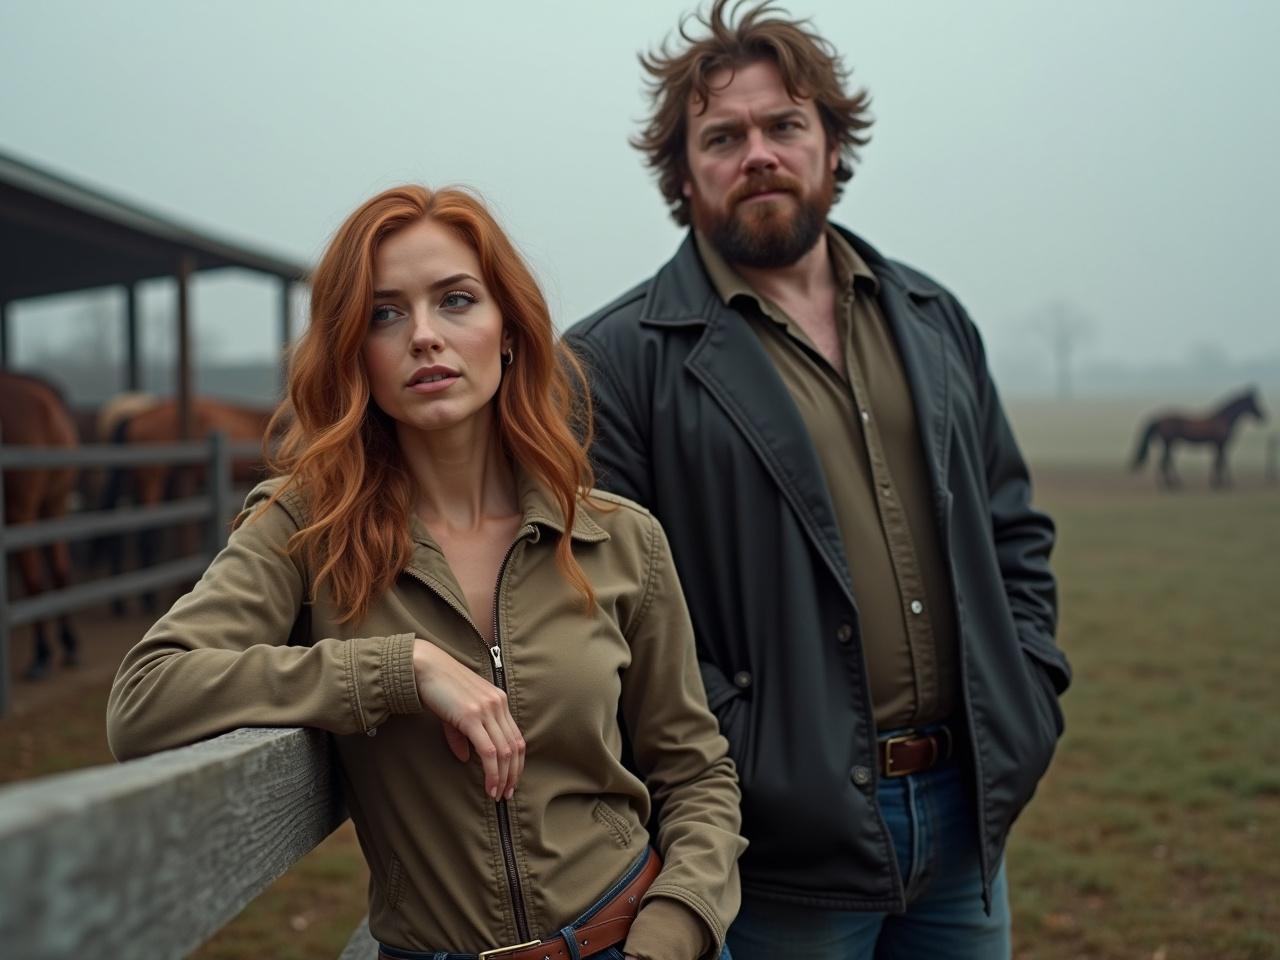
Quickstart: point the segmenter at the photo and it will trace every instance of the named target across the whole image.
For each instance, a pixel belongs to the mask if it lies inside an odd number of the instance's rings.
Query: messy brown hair
[[[683,194],[683,183],[688,179],[687,152],[687,108],[697,101],[705,111],[712,91],[708,77],[721,69],[733,70],[765,59],[776,64],[792,99],[813,99],[829,144],[839,146],[839,160],[835,175],[835,199],[839,197],[843,183],[852,178],[858,149],[868,142],[870,96],[863,88],[846,95],[849,74],[834,47],[810,28],[809,20],[788,20],[786,11],[766,0],[742,12],[747,0],[715,0],[707,15],[695,14],[683,17],[677,31],[684,48],[669,49],[667,40],[656,50],[638,57],[646,74],[653,111],[644,129],[630,143],[645,154],[647,165],[657,172],[659,187],[675,221],[683,227],[690,223],[690,204]],[[694,37],[689,21],[707,31],[706,37]],[[734,9],[725,15],[731,1]]]

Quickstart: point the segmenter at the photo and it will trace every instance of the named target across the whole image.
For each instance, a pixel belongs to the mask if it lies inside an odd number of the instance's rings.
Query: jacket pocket
[[[620,848],[626,849],[630,847],[632,836],[632,828],[630,823],[611,808],[604,800],[597,802],[592,812],[593,819],[602,824],[608,831]]]
[[[1024,651],[1024,659],[1031,682],[1039,693],[1039,699],[1047,711],[1051,739],[1055,742],[1064,733],[1065,722],[1054,683],[1049,675],[1047,666],[1034,655]]]

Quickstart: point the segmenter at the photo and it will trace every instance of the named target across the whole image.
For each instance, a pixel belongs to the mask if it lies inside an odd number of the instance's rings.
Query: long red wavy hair
[[[309,523],[290,538],[289,553],[302,555],[315,572],[313,587],[328,585],[342,623],[362,618],[373,599],[387,590],[410,559],[412,548],[409,520],[415,498],[411,478],[399,451],[392,420],[374,404],[360,354],[373,306],[374,257],[379,244],[391,233],[426,218],[453,229],[477,254],[484,281],[499,307],[515,353],[497,389],[495,422],[503,452],[552,493],[570,530],[580,502],[594,481],[586,450],[590,440],[589,390],[575,389],[570,377],[583,378],[582,367],[555,334],[546,300],[522,257],[480,200],[459,189],[432,190],[413,184],[386,190],[359,206],[338,229],[311,278],[311,324],[296,345],[289,367],[287,394],[268,435],[280,427],[283,437],[268,466],[286,479],[263,509],[292,487],[304,492]],[[567,581],[581,593],[589,609],[595,594],[573,555],[567,532],[556,545],[556,560]]]

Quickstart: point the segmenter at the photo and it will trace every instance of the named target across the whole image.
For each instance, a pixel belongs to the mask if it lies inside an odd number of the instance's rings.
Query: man
[[[1056,586],[1048,565],[1054,526],[1031,508],[1029,478],[989,376],[980,337],[959,303],[941,286],[826,219],[870,126],[866,92],[846,93],[847,74],[828,42],[764,4],[726,21],[724,0],[699,22],[707,34],[641,58],[652,80],[653,116],[638,139],[676,222],[693,227],[680,250],[656,275],[573,328],[568,338],[587,364],[596,406],[595,458],[600,484],[649,506],[666,528],[696,627],[704,683],[739,768],[748,849],[741,862],[745,904],[728,940],[736,958],[999,957],[1011,953],[1003,853],[1008,832],[1049,763],[1063,724],[1057,700],[1071,678],[1067,661],[1055,644]]]

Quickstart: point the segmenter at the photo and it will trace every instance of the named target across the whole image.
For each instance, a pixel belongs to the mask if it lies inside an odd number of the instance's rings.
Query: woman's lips
[[[438,379],[412,383],[407,387],[411,391],[420,394],[431,394],[443,391],[462,378],[458,375],[446,375]]]

